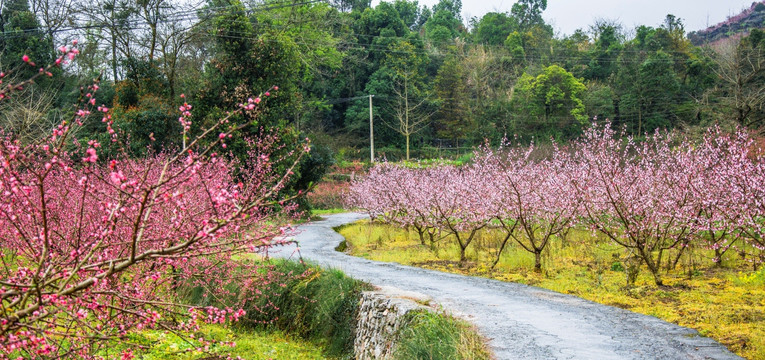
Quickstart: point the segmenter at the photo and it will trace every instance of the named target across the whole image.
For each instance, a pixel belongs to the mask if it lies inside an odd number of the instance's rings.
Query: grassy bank
[[[408,313],[406,325],[399,330],[399,343],[393,358],[403,360],[419,359],[426,360],[431,359],[454,360],[466,359],[473,360],[487,360],[492,358],[484,341],[469,324],[446,315],[423,311]]]
[[[726,257],[722,267],[704,267],[710,262],[700,259],[710,255],[698,249],[676,269],[665,274],[665,286],[657,287],[647,271],[641,271],[634,286],[627,286],[625,268],[630,267],[620,248],[601,238],[593,239],[593,233],[572,229],[564,240],[556,239],[547,250],[543,259],[543,273],[533,271],[534,256],[513,243],[508,245],[496,267],[492,269],[491,264],[499,246],[498,234],[492,231],[481,232],[468,252],[470,263],[459,264],[459,250],[451,239],[445,238],[430,246],[421,244],[416,232],[407,232],[397,226],[366,223],[351,224],[338,230],[347,240],[346,249],[353,255],[380,261],[388,261],[444,271],[523,283],[577,296],[600,303],[619,307],[660,318],[680,325],[697,329],[703,335],[713,338],[741,356],[752,359],[765,359],[765,269],[754,272],[735,256]]]
[[[288,333],[287,339],[296,338],[301,340],[281,356],[273,356],[274,360],[291,357],[312,359],[318,356],[335,359],[353,359],[353,344],[361,292],[372,289],[370,285],[349,277],[340,271],[292,261],[272,260],[268,263],[274,265],[272,273],[278,277],[272,288],[262,289],[263,293],[273,295],[261,297],[247,304],[247,315],[235,326],[236,331],[258,334],[271,334],[278,337]],[[489,359],[488,353],[482,340],[470,326],[443,314],[424,312],[412,316],[402,330],[400,336],[403,341],[398,359]],[[305,357],[299,357],[304,344],[316,346],[319,351],[307,352]],[[203,305],[226,305],[220,304],[204,303]],[[198,302],[202,299],[191,299]]]
[[[324,344],[326,356],[348,358],[353,350],[354,328],[358,311],[358,305],[361,292],[370,288],[367,284],[348,277],[339,270],[330,270],[289,261],[277,261],[279,271],[285,275],[278,286],[284,283],[283,290],[272,289],[281,296],[262,299],[261,303],[253,303],[246,320],[257,327],[267,329],[277,329]],[[268,309],[262,312],[254,309]],[[269,307],[266,303],[274,305]]]
[[[323,356],[331,358],[350,358],[353,350],[353,331],[361,291],[370,288],[367,284],[348,277],[338,270],[328,270],[315,266],[296,262],[275,259],[263,264],[268,267],[269,285],[259,289],[261,295],[247,302],[244,308],[246,314],[236,326],[251,331],[285,333],[321,346]],[[188,302],[200,306],[227,307],[229,304],[198,296],[192,288]],[[234,289],[232,293],[240,293]]]

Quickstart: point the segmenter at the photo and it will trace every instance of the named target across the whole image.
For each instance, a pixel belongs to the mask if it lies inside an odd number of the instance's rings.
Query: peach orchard
[[[496,150],[485,147],[476,152],[473,163],[461,167],[447,166],[419,169],[392,164],[382,164],[373,168],[367,177],[354,183],[350,190],[349,205],[364,209],[375,219],[416,230],[423,245],[448,237],[459,247],[461,263],[467,260],[467,250],[479,232],[488,227],[501,230],[503,235],[496,252],[495,267],[509,240],[535,256],[535,269],[542,269],[541,256],[552,239],[565,237],[569,228],[578,227],[604,235],[647,269],[657,285],[662,285],[662,270],[675,268],[682,257],[698,249],[709,249],[714,255],[711,260],[718,263],[725,254],[735,254],[756,269],[765,259],[765,164],[761,150],[745,130],[729,133],[713,128],[699,141],[692,141],[677,134],[657,132],[641,142],[612,130],[609,124],[601,126],[593,124],[582,137],[564,146],[554,144],[551,154],[540,156],[533,145],[527,147],[506,145]]]

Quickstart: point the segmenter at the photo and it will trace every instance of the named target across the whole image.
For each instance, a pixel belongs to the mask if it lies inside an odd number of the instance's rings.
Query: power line
[[[343,98],[330,99],[324,100],[327,105],[331,105],[336,104],[348,102],[361,99],[366,99],[370,96],[368,95],[364,96],[351,97]]]
[[[344,47],[348,49],[356,49],[391,54],[407,54],[411,52],[391,50],[387,45],[374,43],[375,39],[395,40],[408,40],[407,38],[399,36],[392,37],[376,35],[354,34],[358,38],[365,38],[372,39],[372,42],[364,43],[360,41],[346,41],[342,40],[323,42],[310,42],[293,40],[294,44],[309,46]],[[204,21],[203,17],[217,11],[223,11],[234,8],[239,9],[239,6],[227,5],[226,6],[199,8],[180,11],[164,16],[156,23],[160,24],[191,20],[197,18]],[[315,0],[300,2],[288,1],[264,3],[241,12],[247,14],[283,8],[291,8],[318,3],[325,3],[327,0]],[[259,39],[265,41],[281,41],[276,39],[266,39],[248,32],[230,31],[228,35],[189,30],[191,34],[219,38],[250,39]],[[318,19],[304,19],[300,21],[287,24],[264,24],[247,22],[252,25],[254,29],[265,28],[287,29],[291,26],[298,25],[313,24]],[[526,59],[559,61],[564,60],[589,61],[593,59],[587,55],[577,56],[554,56],[549,57],[539,55],[539,56],[527,56]],[[101,24],[97,25],[86,25],[57,29],[56,32],[61,32],[99,28],[111,28],[112,24]],[[140,24],[147,24],[146,20],[138,18],[122,24],[127,24],[134,30]],[[329,105],[364,98],[364,97],[343,98],[327,100]],[[463,44],[467,46],[472,46],[492,49],[497,48],[506,49],[502,46],[493,46],[473,44]],[[416,53],[428,53],[428,49],[423,48],[415,50]],[[453,56],[469,57],[469,54],[458,54]],[[1,35],[7,39],[14,38],[6,34]],[[679,103],[669,101],[665,104],[675,105]],[[662,115],[677,115],[674,111]],[[548,50],[537,48],[526,48],[530,50]],[[670,59],[666,62],[676,63],[675,59]],[[612,62],[629,62],[616,59]],[[645,53],[642,51],[632,51],[633,53]],[[623,50],[624,53],[630,53],[630,50]],[[639,59],[633,62],[643,61]],[[622,119],[626,118],[623,113]],[[675,52],[679,54],[685,53]]]
[[[106,23],[100,24],[79,25],[54,29],[49,31],[37,28],[29,29],[7,30],[0,34],[0,39],[10,39],[19,38],[29,34],[63,33],[82,30],[117,28],[121,30],[136,30],[141,29],[140,25],[146,26],[151,23],[142,17],[110,24]],[[175,23],[197,19],[201,21],[206,20],[199,17],[200,12],[204,12],[204,15],[209,15],[221,11],[240,7],[232,5],[212,7],[205,7],[181,11],[161,16],[157,21],[152,23],[161,24]],[[244,9],[243,14],[250,15],[257,12],[261,12],[279,9],[296,7],[318,3],[326,3],[328,0],[312,0],[299,2],[289,1],[285,1],[272,3],[265,3],[259,6]]]
[[[390,50],[387,45],[375,44],[373,40],[380,39],[392,40],[396,41],[409,40],[405,37],[399,36],[394,37],[366,34],[352,34],[358,38],[369,38],[369,42],[337,40],[337,42],[322,44],[324,46],[344,46],[349,49],[365,50],[391,54],[405,54],[409,52]],[[645,59],[636,58],[632,59],[624,58],[596,59],[587,54],[576,56],[565,56],[553,54],[547,55],[534,54],[526,56],[519,60],[560,62],[561,61],[583,62],[597,61],[601,63],[643,63]],[[206,7],[186,10],[163,16],[156,24],[175,23],[196,19],[205,20],[199,17],[201,11],[205,11],[205,15],[209,15],[214,12],[234,8],[233,4],[216,7]],[[139,25],[145,25],[149,23],[144,19],[134,19],[115,26],[108,24],[82,25],[56,29],[51,32],[55,33],[118,27],[127,31],[140,29]],[[301,2],[287,1],[263,3],[258,6],[243,10],[246,14],[288,7],[292,8],[317,3],[327,3],[327,0],[314,0]],[[252,34],[233,31],[229,31],[230,34],[236,34],[242,36],[203,34],[210,36],[244,39],[256,39]],[[14,32],[39,33],[43,30],[33,29],[28,29],[7,32],[0,34],[0,38],[12,39],[23,35],[13,36]],[[473,44],[463,43],[462,46],[478,48],[508,50],[503,45]],[[250,23],[253,27],[286,28],[287,25],[267,24],[254,24]],[[642,50],[632,50],[622,49],[618,53],[627,54],[645,54],[650,53]],[[437,46],[457,45],[454,39],[439,43],[430,41],[429,44]],[[538,53],[550,51],[549,47],[542,48],[526,47],[525,50]],[[677,64],[679,60],[671,59],[651,59],[655,61]],[[681,55],[687,55],[687,53],[678,51],[663,51],[668,54]],[[416,49],[415,53],[428,54],[427,49]],[[451,54],[449,55],[465,58],[471,56],[468,54]],[[303,20],[300,25],[316,20]]]

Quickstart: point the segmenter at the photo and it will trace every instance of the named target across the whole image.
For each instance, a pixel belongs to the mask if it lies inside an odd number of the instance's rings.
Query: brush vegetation
[[[284,333],[321,345],[323,355],[332,358],[351,358],[353,353],[354,330],[361,291],[371,289],[369,285],[346,276],[340,270],[324,269],[311,264],[275,259],[265,261],[253,259],[253,261],[261,261],[268,266],[271,279],[266,287],[259,289],[262,295],[246,303],[244,309],[247,313],[237,326],[249,330]],[[189,292],[189,303],[204,306],[226,306],[226,299],[211,299],[199,296],[192,288]],[[240,293],[235,289],[230,289],[233,294]]]
[[[245,308],[247,314],[234,328],[234,332],[226,330],[229,337],[244,333],[263,338],[270,336],[279,339],[283,338],[284,347],[274,348],[272,359],[312,359],[317,358],[352,359],[358,309],[362,291],[373,290],[369,284],[353,279],[336,269],[325,269],[315,265],[292,261],[274,259],[263,262],[270,268],[269,276],[275,276],[269,288],[261,289],[263,295],[248,303]],[[489,359],[487,347],[476,331],[467,324],[442,313],[416,312],[409,316],[399,333],[400,345],[399,350],[394,356],[398,359]],[[199,305],[225,305],[214,300],[196,296],[195,291],[189,291],[189,302]],[[265,348],[253,354],[264,353],[271,350]],[[293,337],[299,339],[293,345],[289,342]],[[305,350],[306,346],[314,346],[312,352]],[[140,336],[153,336],[149,331]],[[253,357],[242,356],[248,360]]]

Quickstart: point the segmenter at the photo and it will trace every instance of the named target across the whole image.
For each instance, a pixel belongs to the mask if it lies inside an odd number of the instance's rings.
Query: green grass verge
[[[336,358],[351,358],[353,350],[354,330],[361,292],[371,288],[367,284],[346,276],[339,270],[323,269],[318,266],[277,259],[273,259],[263,264],[269,265],[273,283],[267,287],[260,289],[263,295],[247,303],[244,308],[247,313],[240,321],[240,325],[251,329],[271,331],[281,331],[322,345],[325,356]],[[197,297],[192,289],[189,303],[197,305],[206,306],[210,305],[222,307],[229,304],[211,302],[206,298]],[[238,293],[235,288],[232,293]]]
[[[739,355],[751,359],[765,359],[765,270],[754,271],[734,253],[727,254],[721,267],[714,266],[710,260],[713,255],[699,248],[683,256],[677,269],[664,272],[663,276],[666,286],[656,287],[647,269],[642,269],[634,286],[627,286],[623,250],[600,236],[593,237],[591,232],[572,229],[565,239],[553,239],[543,256],[543,272],[534,272],[534,256],[510,242],[493,270],[489,264],[495,258],[499,243],[499,233],[494,230],[481,231],[468,251],[469,263],[459,264],[459,250],[452,239],[444,238],[433,245],[422,245],[415,231],[407,232],[397,226],[361,222],[336,229],[346,238],[345,251],[353,255],[379,261],[394,262],[449,272],[528,284],[649,315],[684,326],[696,329],[703,335],[717,340]]]
[[[277,319],[266,328],[277,328],[304,338],[322,342],[326,347],[326,355],[334,357],[349,357],[353,350],[354,330],[361,291],[369,289],[369,285],[349,277],[338,270],[329,270],[289,261],[281,261],[277,268],[287,274],[306,274],[301,277],[284,278],[285,289],[280,296],[268,299],[274,306],[263,312],[249,311],[248,319],[256,323]],[[260,309],[262,304],[256,304]]]
[[[475,360],[492,359],[484,341],[470,325],[446,315],[425,311],[417,311],[408,313],[405,325],[399,331],[398,337],[399,339],[393,359],[408,360],[427,360],[431,359],[452,360]]]
[[[129,335],[128,343],[120,343],[109,346],[96,355],[109,359],[119,359],[124,350],[145,347],[139,352],[134,350],[134,354],[138,355],[137,359],[150,360],[206,360],[236,358],[259,360],[274,359],[287,359],[302,360],[325,359],[321,345],[296,338],[279,331],[267,331],[247,329],[240,327],[230,328],[219,325],[205,325],[198,331],[194,333],[182,333],[183,337],[179,337],[175,334],[156,330],[136,332]],[[192,335],[195,339],[203,338],[209,341],[214,340],[213,345],[208,346],[205,351],[199,351],[200,343],[192,339]],[[235,346],[229,346],[232,342]]]
[[[268,311],[248,311],[247,319],[253,323],[260,323],[276,318],[271,324],[255,326],[266,330],[277,329],[322,344],[324,348],[324,355],[335,358],[352,358],[354,334],[361,291],[371,290],[370,286],[357,280],[350,278],[340,271],[323,269],[312,265],[307,266],[296,262],[275,260],[276,268],[283,274],[304,274],[299,277],[285,276],[284,283],[285,287],[280,296],[271,298],[253,306],[272,309]],[[400,332],[401,342],[395,355],[395,359],[489,359],[487,347],[478,334],[466,323],[445,315],[428,312],[413,312]],[[267,300],[274,306],[268,307],[264,306]]]
[[[341,213],[352,211],[347,209],[341,208],[332,208],[330,209],[312,209],[311,212],[311,217]]]

